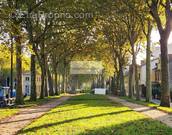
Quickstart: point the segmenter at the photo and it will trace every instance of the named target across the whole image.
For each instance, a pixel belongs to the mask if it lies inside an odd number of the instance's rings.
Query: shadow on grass
[[[142,119],[128,122],[120,124],[104,127],[92,130],[87,130],[81,133],[77,134],[78,135],[172,135],[172,128],[170,128],[165,125],[161,123],[160,122],[145,118],[146,119]]]
[[[106,96],[102,95],[84,94],[86,95],[78,95],[74,97],[73,97],[67,101],[62,104],[64,104],[68,106],[73,105],[83,104],[84,106],[89,107],[121,107],[122,105],[122,104],[109,100]]]
[[[2,125],[10,123],[14,123],[15,124],[17,122],[25,121],[29,121],[34,119],[36,118],[29,118],[27,119],[16,120],[12,121],[0,122],[0,126],[2,123]]]
[[[104,109],[108,109],[103,107],[113,107],[113,108],[117,107],[116,111],[103,113],[89,116],[82,117],[80,116],[76,118],[71,118],[66,120],[54,122],[50,122],[40,123],[43,125],[35,125],[34,127],[26,128],[19,132],[21,134],[30,134],[30,132],[42,131],[42,129],[46,129],[44,132],[56,134],[60,134],[60,135],[64,134],[75,135],[75,134],[82,135],[171,135],[172,133],[172,129],[161,123],[157,121],[143,117],[143,118],[139,117],[135,117],[138,119],[126,118],[127,119],[120,118],[118,119],[119,121],[113,123],[110,121],[108,121],[108,126],[105,122],[104,126],[99,127],[95,128],[96,126],[90,128],[88,125],[88,129],[86,125],[90,123],[82,123],[81,126],[76,127],[72,127],[73,132],[69,132],[67,131],[70,126],[71,126],[73,122],[78,121],[79,121],[78,124],[83,120],[88,120],[93,118],[97,118],[110,115],[109,117],[114,119],[113,114],[114,116],[120,114],[115,118],[122,117],[129,116],[130,118],[130,114],[126,113],[134,111],[127,109],[126,109],[120,104],[113,102],[109,100],[104,96],[90,95],[81,95],[83,96],[78,96],[71,99],[63,103],[62,108],[59,108],[60,111],[53,111],[46,114],[56,113],[75,110],[80,111],[79,109],[85,108],[89,108],[88,110],[95,109],[97,108],[92,108],[90,109],[89,107],[98,107],[99,110]],[[62,128],[50,131],[50,129],[52,129],[58,127],[62,126]],[[63,124],[67,124],[65,128],[63,128]],[[132,117],[136,115],[134,115],[131,114],[131,118]],[[99,100],[94,100],[94,98],[98,99]],[[67,107],[63,111],[63,106],[64,108]],[[74,108],[70,108],[71,105]],[[84,125],[82,130],[82,124]],[[122,110],[118,110],[119,109],[124,109]],[[60,130],[64,130],[65,131],[60,131]],[[64,115],[66,115],[65,112]],[[96,125],[96,120],[95,123]]]
[[[93,118],[100,117],[108,115],[120,114],[123,113],[130,112],[133,110],[123,110],[125,111],[120,111],[116,112],[106,113],[95,115],[85,117],[81,117],[73,119],[71,119],[67,120],[54,123],[45,124],[40,126],[38,126],[31,128],[20,131],[19,133],[24,134],[31,131],[35,131],[41,129],[41,128],[45,128],[58,125],[72,122],[74,121],[88,119]]]
[[[68,109],[56,111],[52,111],[45,114],[51,115],[49,114],[54,114],[59,113],[72,111],[76,111],[87,108],[86,106],[84,107],[82,107],[74,109]]]

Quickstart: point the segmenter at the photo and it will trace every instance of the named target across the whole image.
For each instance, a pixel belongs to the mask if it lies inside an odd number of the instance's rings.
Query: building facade
[[[161,84],[161,63],[160,58],[156,58],[156,59],[151,60],[151,82],[154,83]],[[140,85],[145,85],[146,87],[146,63],[142,63],[141,68],[141,73],[140,71],[141,76]],[[169,79],[170,89],[172,92],[172,54],[167,55],[169,56],[169,61],[168,66],[169,64]]]
[[[22,87],[23,95],[25,95],[29,96],[31,93],[31,73],[29,72],[24,72],[22,75]],[[36,87],[37,95],[39,95],[41,90],[41,77],[39,73],[37,73],[36,76]]]

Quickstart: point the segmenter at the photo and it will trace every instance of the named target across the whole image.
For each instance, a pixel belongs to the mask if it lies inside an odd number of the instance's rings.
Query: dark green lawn
[[[61,105],[49,112],[45,115],[34,122],[20,132],[20,134],[39,135],[172,135],[172,129],[161,123],[157,121],[150,119],[143,115],[139,113],[135,112],[128,108],[123,106],[120,104],[109,101],[105,96],[87,95],[80,95],[82,96],[77,96],[67,101],[62,105]]]

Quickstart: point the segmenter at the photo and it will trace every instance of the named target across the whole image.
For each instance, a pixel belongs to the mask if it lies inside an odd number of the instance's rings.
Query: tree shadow
[[[168,127],[165,125],[157,121],[151,119],[145,118],[146,119],[142,119],[128,122],[120,124],[109,126],[104,127],[92,130],[87,130],[81,133],[77,134],[78,135],[172,135],[172,128]]]
[[[67,123],[69,124],[69,123],[74,121],[88,119],[92,118],[101,117],[107,115],[121,114],[122,113],[130,112],[133,110],[126,110],[122,111],[108,113],[104,113],[96,115],[86,116],[87,117],[82,117],[71,119],[66,120],[58,122],[46,124],[39,126],[37,126],[23,130],[18,133],[22,134],[27,134],[27,132],[39,130],[40,129],[54,126]]]
[[[74,97],[73,97],[67,101],[64,102],[64,104],[68,106],[73,105],[83,104],[84,106],[89,107],[113,107],[111,106],[116,107],[122,107],[122,104],[120,103],[114,102],[116,101],[109,100],[106,96],[102,95],[84,94],[86,95],[78,95]]]
[[[55,111],[52,111],[45,114],[49,115],[59,113],[67,112],[72,111],[77,111],[88,107],[85,107],[87,106],[83,107],[72,109],[67,109]]]
[[[88,120],[93,118],[97,118],[110,115],[110,118],[114,118],[113,115],[123,114],[118,116],[119,117],[125,117],[125,112],[126,113],[131,112],[136,112],[132,110],[131,110],[120,104],[110,100],[103,97],[96,96],[97,100],[92,99],[94,95],[90,97],[84,97],[86,99],[82,99],[83,97],[78,97],[78,100],[76,97],[72,98],[69,100],[64,102],[60,107],[63,107],[56,110],[56,109],[46,114],[48,114],[49,115],[62,112],[66,112],[77,110],[75,111],[81,111],[80,109],[91,107],[98,107],[98,109],[106,109],[104,110],[108,109],[103,107],[113,107],[113,108],[117,107],[119,109],[114,109],[114,111],[113,112],[109,112],[87,116],[79,116],[74,118],[62,120],[63,121],[55,121],[42,123],[42,125],[36,125],[33,127],[27,128],[23,130],[20,131],[19,134],[26,134],[30,132],[34,132],[49,128],[54,128],[58,126],[63,126],[63,124],[72,125],[72,122],[79,121],[84,122],[84,120]],[[110,127],[109,124],[104,124],[104,126],[101,125],[99,128],[95,129],[89,127],[85,128],[81,131],[79,129],[79,132],[77,131],[76,130],[82,127],[72,127],[73,130],[69,132],[65,131],[65,134],[74,135],[74,134],[83,135],[171,135],[172,133],[172,128],[170,128],[163,124],[158,121],[153,120],[148,118],[142,118],[136,117],[137,119],[126,120],[119,122],[112,123]],[[63,134],[62,132],[57,129],[58,130],[54,130],[55,134]],[[84,123],[86,127],[88,123]],[[126,116],[130,116],[128,113]],[[92,108],[95,109],[97,108]],[[66,115],[65,113],[63,114]]]

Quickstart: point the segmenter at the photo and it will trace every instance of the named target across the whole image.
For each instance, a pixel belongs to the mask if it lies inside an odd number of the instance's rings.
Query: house
[[[155,86],[159,85],[160,88],[161,80],[161,63],[160,58],[156,58],[156,59],[151,60],[151,79],[152,85],[157,85]],[[140,85],[146,86],[146,63],[142,61],[141,68],[141,76]],[[169,60],[169,64],[168,62],[169,68],[169,79],[170,89],[172,92],[172,54],[168,54]]]
[[[159,72],[159,68],[156,67],[159,66],[160,60],[161,59],[157,58],[152,60],[151,61],[151,71],[152,69],[151,78],[152,82],[157,81],[155,80],[159,77],[156,76],[158,76],[160,71]],[[140,85],[145,85],[146,87],[146,63],[147,62],[143,61],[142,60],[141,64],[140,68],[141,66],[140,71],[141,69],[140,74]],[[158,71],[158,75],[157,73]]]
[[[22,90],[24,95],[30,95],[31,93],[31,73],[29,72],[26,72],[22,73]],[[37,73],[36,76],[36,88],[37,94],[40,94],[41,88],[41,77],[39,73]]]

